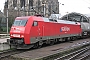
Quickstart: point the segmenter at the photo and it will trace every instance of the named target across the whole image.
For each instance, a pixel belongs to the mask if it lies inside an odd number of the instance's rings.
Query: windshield
[[[15,20],[13,24],[13,26],[25,26],[27,21],[28,20]]]

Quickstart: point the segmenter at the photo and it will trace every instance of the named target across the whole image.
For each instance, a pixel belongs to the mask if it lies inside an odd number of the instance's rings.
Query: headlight
[[[24,37],[24,35],[21,35],[21,37]]]
[[[11,36],[13,36],[12,33]]]
[[[20,35],[18,34],[12,34],[13,37],[20,37]]]

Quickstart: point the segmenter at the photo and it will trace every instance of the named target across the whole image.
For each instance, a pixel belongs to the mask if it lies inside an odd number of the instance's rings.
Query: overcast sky
[[[0,10],[2,10],[3,12],[5,0],[1,0],[0,3]]]
[[[65,14],[68,12],[70,13],[71,12],[77,12],[85,14],[90,13],[90,9],[87,7],[90,7],[90,0],[59,0],[60,4],[61,2],[59,9],[60,7],[60,13]],[[65,5],[62,5],[63,4]]]
[[[60,9],[60,13],[62,14],[66,14],[66,12],[73,12],[86,13],[90,13],[90,9],[87,7],[90,7],[90,0],[59,0],[60,4],[61,3],[59,7]],[[1,0],[0,5],[0,10],[2,10],[3,12],[5,0]],[[65,5],[62,5],[63,4]]]

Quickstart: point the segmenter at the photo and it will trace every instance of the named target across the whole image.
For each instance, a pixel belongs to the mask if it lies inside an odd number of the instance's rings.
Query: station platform
[[[10,49],[10,47],[8,43],[7,44],[7,39],[10,39],[8,38],[0,38],[0,51]]]
[[[10,34],[0,34],[0,36],[10,36]]]
[[[0,38],[0,43],[6,43],[8,41],[6,40],[11,38],[9,38]]]

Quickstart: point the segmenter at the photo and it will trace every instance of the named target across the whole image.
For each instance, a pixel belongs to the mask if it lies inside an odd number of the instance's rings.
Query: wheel
[[[70,41],[71,38],[69,37],[64,38],[65,40],[65,42]]]
[[[35,43],[33,48],[41,48],[43,43],[42,42],[39,42]]]
[[[33,48],[37,48],[38,46],[36,42],[33,47]]]
[[[74,36],[70,39],[73,41],[77,39],[78,38]]]
[[[43,44],[43,41],[39,41],[38,44],[38,48],[41,48]]]
[[[54,41],[50,41],[50,45],[54,45]]]

